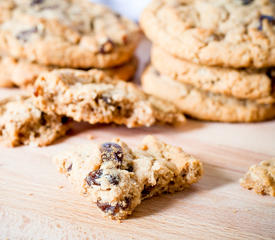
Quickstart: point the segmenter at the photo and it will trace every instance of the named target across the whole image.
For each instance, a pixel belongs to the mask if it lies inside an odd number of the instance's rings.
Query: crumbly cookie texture
[[[221,0],[223,1],[209,0],[153,0],[144,11],[140,19],[141,25],[147,37],[155,43],[168,51],[173,55],[199,64],[215,66],[223,66],[239,68],[242,67],[250,67],[261,68],[275,65],[275,6],[274,1],[268,0],[254,0],[250,1],[234,0]]]
[[[118,139],[98,145],[93,143],[81,146],[73,151],[63,153],[53,158],[60,172],[66,175],[77,190],[79,191],[91,201],[95,203],[104,215],[113,219],[123,219],[130,215],[138,204],[144,199],[163,193],[172,193],[183,190],[199,180],[203,172],[202,163],[192,156],[184,152],[181,148],[169,145],[152,136],[147,136],[143,140],[141,145],[137,148],[131,148],[125,143]]]
[[[40,65],[40,64],[30,62],[22,59],[18,60],[14,58],[7,56],[0,56],[0,87],[8,87],[17,86],[21,88],[32,88],[36,79],[42,72],[47,71],[51,71],[58,68],[56,67]],[[127,81],[131,79],[134,75],[137,67],[137,60],[134,56],[130,61],[120,66],[114,67],[112,68],[100,69],[108,75],[113,78],[122,80]]]
[[[112,79],[101,71],[96,70],[92,70],[88,72],[76,70],[64,69],[66,70],[57,70],[40,75],[35,84],[34,99],[35,105],[40,109],[48,113],[55,113],[61,115],[65,115],[72,118],[76,121],[85,121],[92,124],[101,123],[113,123],[126,125],[127,127],[150,126],[157,122],[175,124],[184,122],[185,118],[181,112],[172,104],[168,102],[146,94],[134,84]]]
[[[246,174],[240,181],[241,186],[250,190],[254,190],[257,194],[268,195],[275,197],[275,159],[270,159],[272,160],[263,161],[256,165],[251,166]]]
[[[62,136],[66,133],[70,126],[70,121],[67,117],[63,117],[52,114],[47,114],[41,111],[34,106],[29,96],[17,96],[15,97],[6,98],[0,101],[0,141],[4,143],[4,145],[11,147],[22,145],[26,145],[43,146],[51,144],[53,141]]]
[[[161,74],[169,76],[178,81],[192,85],[203,90],[243,99],[256,99],[269,97],[272,93],[272,79],[275,83],[275,69],[267,69],[259,70],[247,69],[239,70],[230,68],[214,67],[201,65],[186,61],[175,57],[158,47],[154,46],[151,53],[151,58],[152,64]]]
[[[150,65],[144,73],[142,79],[142,85],[145,92],[172,102],[185,113],[193,117],[204,120],[228,122],[251,122],[262,121],[275,118],[275,104],[260,104],[255,101],[247,100],[242,100],[218,94],[215,94],[200,90],[192,86],[172,79],[164,75],[160,75],[158,71]]]
[[[0,0],[0,50],[16,58],[26,58],[44,65],[50,65],[63,67],[80,68],[105,68],[120,65],[130,60],[139,41],[140,35],[140,29],[136,24],[128,20],[113,12],[105,6],[91,2],[87,0],[61,0],[57,1],[49,0]]]

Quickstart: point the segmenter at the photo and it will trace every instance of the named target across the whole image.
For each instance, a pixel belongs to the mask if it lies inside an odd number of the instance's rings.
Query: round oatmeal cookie
[[[162,75],[153,67],[150,65],[143,75],[142,80],[143,89],[148,93],[174,103],[175,105],[185,113],[195,118],[203,120],[227,122],[253,122],[262,121],[275,118],[275,104],[260,104],[255,101],[247,100],[241,100],[236,98],[228,97],[220,94],[216,94],[200,90],[190,85],[174,80],[169,77]]]
[[[265,98],[271,98],[272,90],[272,83],[275,82],[275,69],[273,68],[257,70],[253,69],[248,69],[238,70],[231,68],[227,68],[208,66],[193,63],[175,57],[158,47],[154,46],[151,53],[151,60],[153,65],[161,74],[166,75],[177,81],[193,85],[193,86],[202,90],[243,99],[255,99],[259,100]]]
[[[16,58],[25,58],[32,62],[36,62],[43,65],[52,65],[61,67],[80,68],[107,68],[120,65],[130,60],[139,41],[140,35],[140,29],[136,24],[124,18],[101,5],[84,0],[61,0],[57,1],[49,0],[0,0],[0,12],[5,10],[5,14],[0,19],[0,50]]]
[[[141,17],[141,26],[148,38],[161,47],[177,57],[191,61],[200,64],[214,66],[221,66],[238,68],[249,67],[260,68],[274,66],[275,62],[275,4],[273,0],[250,0],[248,1],[240,0],[153,0],[144,11]]]
[[[46,66],[39,64],[30,62],[26,60],[22,59],[16,59],[12,57],[6,56],[0,56],[0,87],[10,87],[17,86],[21,88],[31,88],[39,75],[40,74],[45,71],[51,71],[59,68],[51,66]],[[134,76],[137,66],[137,60],[134,56],[130,61],[122,65],[111,68],[102,69],[102,71],[114,79],[118,79],[126,81],[130,80]]]

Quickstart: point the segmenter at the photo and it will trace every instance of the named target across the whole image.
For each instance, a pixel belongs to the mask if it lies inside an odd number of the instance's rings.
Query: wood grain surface
[[[63,138],[51,146],[43,148],[21,147],[11,149],[0,146],[0,239],[275,239],[275,198],[257,195],[253,192],[241,188],[238,182],[250,165],[269,158],[275,155],[275,121],[253,124],[232,124],[210,123],[190,120],[184,126],[177,128],[159,126],[151,128],[128,129],[116,126],[90,126],[86,124],[75,124],[74,128],[68,137]],[[204,164],[205,174],[199,183],[194,185],[187,191],[171,195],[165,195],[146,200],[138,207],[130,218],[121,222],[104,219],[97,208],[75,192],[65,178],[57,172],[51,160],[53,155],[80,144],[92,141],[88,139],[93,135],[95,141],[100,142],[119,137],[131,145],[137,145],[146,134],[152,134],[167,142],[180,146],[186,151],[198,157]],[[16,94],[17,90],[0,90],[0,97]]]

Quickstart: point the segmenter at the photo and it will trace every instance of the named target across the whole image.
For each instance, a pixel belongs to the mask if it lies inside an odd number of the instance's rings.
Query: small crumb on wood
[[[91,135],[87,137],[89,138],[87,139],[91,140],[95,139],[95,136]]]
[[[60,189],[63,189],[64,187],[65,186],[61,185],[57,187]]]
[[[237,213],[239,211],[235,209],[234,211],[233,209],[233,213]]]
[[[32,193],[27,194],[30,196],[31,196],[35,195]]]

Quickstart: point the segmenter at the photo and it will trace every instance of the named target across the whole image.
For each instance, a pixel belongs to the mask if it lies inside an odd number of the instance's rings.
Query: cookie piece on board
[[[101,71],[95,70],[91,70],[87,72],[78,70],[63,69],[41,74],[35,83],[34,100],[35,105],[40,109],[48,113],[54,113],[67,116],[72,118],[76,121],[85,121],[91,124],[102,123],[113,123],[126,125],[127,127],[150,126],[158,122],[173,124],[185,122],[185,117],[173,104],[155,97],[146,94],[134,84],[112,79],[107,75]]]
[[[199,180],[203,171],[201,162],[192,156],[184,152],[181,148],[169,145],[152,136],[147,136],[143,140],[141,145],[137,148],[131,148],[125,143],[118,139],[98,145],[94,143],[87,144],[79,147],[73,151],[62,153],[54,157],[54,161],[57,165],[59,171],[67,176],[74,187],[91,201],[95,203],[104,215],[113,219],[123,219],[132,213],[135,208],[143,199],[164,193],[171,193],[183,190]]]
[[[275,159],[273,159],[269,160],[263,161],[256,165],[251,166],[248,171],[245,175],[240,181],[241,186],[250,190],[254,190],[257,194],[268,195],[275,197]]]
[[[275,83],[275,69],[267,69],[259,70],[247,69],[239,70],[230,68],[214,67],[201,65],[186,61],[175,57],[158,47],[154,46],[151,53],[151,58],[152,64],[161,74],[169,76],[173,79],[185,83],[190,84],[199,89],[212,92],[243,99],[256,99],[270,97],[272,90],[272,79]]]
[[[222,66],[238,68],[245,67],[250,67],[261,68],[275,65],[275,5],[274,1],[268,0],[252,0],[254,1],[230,0],[153,0],[144,11],[140,20],[142,28],[149,39],[154,43],[160,46],[171,54],[198,64],[216,66]]]
[[[21,88],[31,88],[39,75],[44,71],[51,71],[59,68],[50,66],[45,66],[27,61],[22,59],[18,60],[14,58],[6,56],[0,56],[0,87],[8,87],[17,86]],[[134,56],[130,61],[122,65],[116,67],[103,69],[102,70],[111,77],[117,79],[127,81],[131,79],[134,75],[137,67],[137,60]]]
[[[70,126],[70,121],[67,117],[63,117],[52,114],[47,114],[41,111],[34,106],[29,96],[16,96],[14,97],[7,98],[0,100],[0,141],[4,143],[6,146],[13,147],[21,145],[25,145],[44,146],[51,144],[53,141],[62,136],[65,135]]]
[[[61,67],[82,68],[107,68],[120,65],[130,60],[139,41],[140,35],[140,28],[134,23],[113,12],[105,6],[91,2],[87,0],[61,0],[57,1],[49,0],[38,1],[24,0],[0,0],[0,11],[3,9],[10,12],[0,23],[0,50],[16,58],[25,58],[31,61],[37,62],[43,65],[52,65]],[[12,7],[8,8],[2,2],[9,1]]]
[[[203,120],[227,122],[253,122],[262,121],[275,118],[275,104],[260,104],[255,101],[247,100],[242,100],[235,98],[229,97],[200,90],[190,85],[174,80],[169,77],[162,75],[150,65],[144,73],[142,79],[142,85],[145,92],[172,102],[185,113],[195,118]]]

